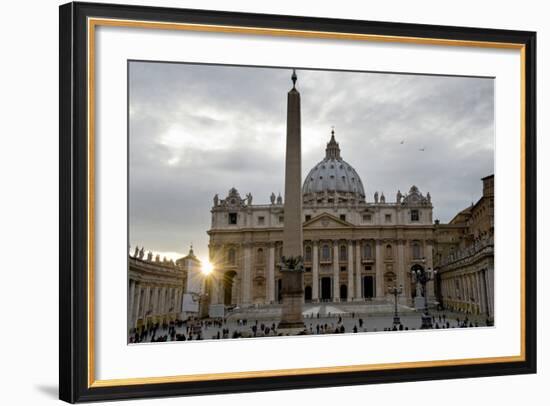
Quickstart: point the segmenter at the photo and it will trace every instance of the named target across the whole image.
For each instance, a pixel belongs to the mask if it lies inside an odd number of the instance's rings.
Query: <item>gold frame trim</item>
[[[347,33],[234,26],[176,23],[100,18],[89,18],[87,23],[88,87],[88,275],[88,387],[93,388],[149,384],[208,381],[228,379],[258,378],[351,372],[358,372],[412,368],[489,364],[511,362],[522,362],[526,360],[525,285],[525,152],[526,123],[525,118],[526,101],[525,90],[525,76],[526,48],[524,44],[512,43],[458,40]],[[97,26],[125,27],[202,32],[209,32],[286,37],[349,40],[413,44],[424,45],[473,47],[520,50],[520,144],[520,187],[521,195],[520,212],[521,216],[520,245],[521,264],[520,269],[520,354],[515,356],[492,357],[374,364],[288,369],[200,374],[100,380],[95,380],[95,345],[94,330],[95,322],[94,309],[95,305],[94,250],[95,229],[94,231],[95,150],[95,30]]]

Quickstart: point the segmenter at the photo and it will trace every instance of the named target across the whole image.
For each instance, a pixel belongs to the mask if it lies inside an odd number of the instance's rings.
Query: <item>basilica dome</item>
[[[305,202],[312,200],[318,200],[319,195],[332,194],[338,194],[343,201],[349,198],[355,200],[364,200],[365,196],[364,188],[361,180],[358,174],[353,167],[341,158],[339,145],[335,140],[334,131],[333,129],[331,138],[327,145],[325,158],[313,167],[305,178],[302,190]]]

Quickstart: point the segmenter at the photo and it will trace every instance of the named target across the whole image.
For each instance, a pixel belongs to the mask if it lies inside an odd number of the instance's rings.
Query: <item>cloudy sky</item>
[[[217,192],[223,199],[231,187],[236,187],[243,197],[251,191],[255,203],[268,203],[270,194],[284,191],[284,158],[286,115],[286,94],[291,87],[290,70],[284,69],[141,62],[131,62],[129,72],[130,243],[174,258],[186,252],[191,242],[200,258],[206,258],[212,199]],[[394,201],[397,190],[406,193],[414,183],[423,193],[430,192],[434,206],[434,218],[447,222],[459,211],[478,199],[481,193],[481,178],[494,172],[494,80],[485,78],[463,78],[377,73],[298,70],[298,88],[302,98],[303,177],[325,154],[324,150],[333,125],[343,158],[352,165],[362,178],[368,201],[373,201],[374,191],[384,192],[388,201]]]

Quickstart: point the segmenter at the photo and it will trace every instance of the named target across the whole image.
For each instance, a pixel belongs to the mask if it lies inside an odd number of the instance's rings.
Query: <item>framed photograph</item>
[[[536,372],[536,269],[535,32],[84,3],[70,3],[60,7],[60,399],[71,402],[301,388],[532,373]]]

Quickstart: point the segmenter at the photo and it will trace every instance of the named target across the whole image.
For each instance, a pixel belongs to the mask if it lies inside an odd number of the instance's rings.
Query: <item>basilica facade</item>
[[[375,192],[371,201],[367,199],[363,182],[354,167],[344,160],[333,130],[322,160],[310,170],[303,183],[302,192],[304,283],[304,301],[314,303],[322,301],[339,302],[388,302],[390,298],[388,288],[402,285],[403,293],[399,300],[403,304],[412,304],[416,291],[410,270],[413,266],[433,269],[434,237],[433,208],[430,193],[423,194],[414,184],[405,194],[398,191],[391,197]],[[249,193],[243,198],[236,188],[231,188],[224,198],[214,197],[209,235],[209,255],[216,271],[211,286],[211,302],[217,304],[248,306],[278,303],[281,299],[281,282],[280,265],[282,254],[282,235],[285,216],[282,196],[271,195],[269,204],[252,204],[253,196]],[[429,298],[434,299],[433,282],[428,284]]]

